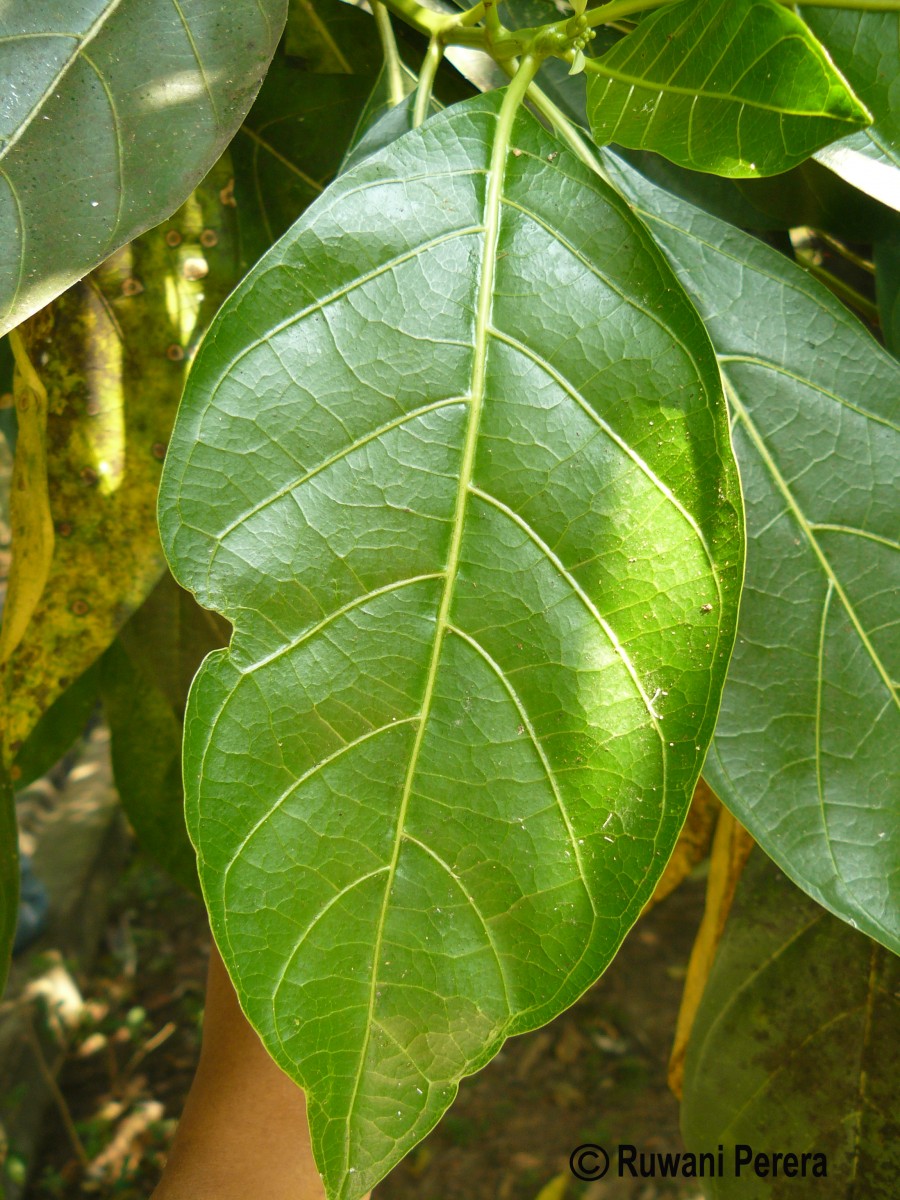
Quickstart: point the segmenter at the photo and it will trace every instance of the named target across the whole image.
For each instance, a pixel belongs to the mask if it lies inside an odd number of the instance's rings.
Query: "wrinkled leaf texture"
[[[686,1059],[682,1127],[688,1149],[702,1153],[723,1144],[728,1168],[720,1178],[706,1178],[703,1192],[711,1200],[769,1200],[774,1197],[812,1197],[827,1194],[830,1200],[894,1200],[900,1159],[896,1130],[896,1082],[900,1058],[900,964],[895,956],[835,919],[797,890],[762,854],[754,853],[739,885],[732,913],[697,1014]],[[732,1170],[734,1144],[750,1145],[757,1150],[823,1153],[827,1161],[827,1178],[804,1178],[780,1175],[758,1178],[746,1166],[738,1179]]]
[[[436,1123],[464,1076],[491,1059],[507,1036],[539,1026],[573,1001],[605,967],[651,893],[677,838],[712,730],[731,644],[743,557],[739,499],[715,360],[696,314],[629,208],[526,113],[518,114],[505,170],[488,171],[501,93],[456,105],[341,177],[264,259],[223,308],[192,370],[168,456],[159,505],[164,544],[177,579],[236,625],[231,649],[207,658],[192,689],[186,721],[185,769],[188,821],[215,934],[246,1012],[278,1063],[308,1090],[313,1146],[331,1198],[361,1196]]]
[[[80,0],[62,5],[41,1],[4,6],[0,19],[0,76],[4,81],[4,102],[0,116],[0,334],[44,306],[125,243],[174,211],[223,151],[250,106],[278,42],[286,15],[286,0]]]
[[[593,135],[599,146],[613,141],[627,147],[657,151],[680,166],[735,177],[777,174],[797,164],[822,145],[867,124],[871,118],[801,19],[775,0],[690,0],[665,6],[645,17],[634,31],[595,62],[588,83],[588,111]]]
[[[699,310],[717,352],[732,413],[747,519],[747,568],[740,627],[713,746],[703,771],[717,793],[788,875],[820,903],[891,948],[900,951],[900,772],[896,750],[900,740],[900,628],[895,607],[900,584],[900,545],[897,538],[897,496],[900,483],[900,433],[896,413],[900,366],[822,285],[772,249],[667,194],[609,158],[617,183],[639,209]]]

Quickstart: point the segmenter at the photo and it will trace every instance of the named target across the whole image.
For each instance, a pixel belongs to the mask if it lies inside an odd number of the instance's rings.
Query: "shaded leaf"
[[[94,663],[71,684],[62,693],[40,718],[16,755],[10,774],[18,791],[50,771],[75,744],[84,732],[88,722],[99,702],[98,679],[98,665]]]
[[[8,83],[0,126],[0,333],[23,321],[137,234],[169,216],[219,157],[248,109],[277,45],[285,17],[285,0],[233,0],[227,9],[193,0],[81,0],[60,10],[28,5],[6,6],[0,20],[0,73]]]
[[[874,123],[866,129],[850,135],[818,152],[817,158],[844,180],[896,210],[900,210],[900,14],[830,10],[811,6],[801,9],[805,20],[874,117]]]
[[[166,574],[139,610],[131,618],[101,661],[100,688],[112,738],[112,763],[116,787],[140,843],[177,880],[189,889],[197,890],[195,855],[185,829],[181,766],[184,708],[191,681],[206,654],[227,643],[229,627],[221,618],[204,610]]]
[[[49,504],[55,531],[49,570],[24,629],[17,625],[15,650],[0,666],[3,756],[7,768],[43,713],[113,640],[119,627],[142,601],[165,569],[155,521],[155,502],[162,462],[189,360],[201,332],[235,281],[237,270],[233,208],[222,202],[232,170],[225,158],[172,220],[116,253],[95,272],[17,330],[38,381],[20,376],[16,391],[24,397],[47,390],[47,460]],[[40,506],[37,486],[12,493],[25,516]],[[20,535],[15,515],[12,566],[31,549],[29,526]],[[19,461],[24,436],[20,416]]]
[[[660,191],[609,157],[609,166],[626,195],[636,204],[692,297],[716,348],[732,410],[748,525],[748,558],[739,632],[715,737],[704,772],[722,800],[794,881],[827,908],[892,948],[900,948],[900,870],[895,847],[900,836],[900,772],[896,753],[900,732],[896,679],[900,679],[900,627],[895,616],[898,568],[896,500],[900,469],[896,399],[900,386],[900,367],[826,289],[777,252]]]
[[[395,103],[391,93],[391,84],[387,68],[383,67],[377,78],[347,146],[341,166],[341,172],[349,168],[411,129],[414,108],[417,77],[404,66],[401,73],[405,95],[402,101]],[[440,105],[432,98],[428,116],[440,110]]]
[[[2,997],[8,974],[16,928],[19,891],[18,835],[15,806],[12,785],[6,773],[0,768],[0,997]]]
[[[706,1178],[703,1192],[712,1200],[767,1200],[774,1196],[827,1196],[836,1200],[893,1200],[900,1159],[896,1135],[896,1080],[900,1062],[900,964],[894,956],[833,918],[794,888],[759,852],[748,863],[696,1020],[686,1062],[682,1126],[688,1148],[698,1153],[725,1146],[725,1161],[731,1167],[735,1143],[761,1150],[815,1151],[826,1156],[827,1181],[810,1178],[814,1162],[808,1163],[806,1180],[786,1176],[758,1178],[745,1166],[740,1179],[727,1170],[723,1178]]]
[[[164,545],[179,580],[236,625],[231,649],[207,658],[190,694],[185,751],[188,821],[216,937],[249,1017],[279,1064],[308,1090],[312,1140],[330,1197],[359,1197],[430,1129],[454,1097],[459,1078],[485,1064],[509,1035],[539,1026],[577,998],[605,967],[651,893],[680,829],[711,731],[731,644],[742,556],[739,501],[714,359],[698,319],[630,209],[525,111],[515,119],[510,156],[496,126],[501,94],[493,93],[446,111],[341,177],[243,282],[219,315],[190,374],[159,498]]]
[[[372,17],[358,7],[340,0],[289,0],[284,45],[287,54],[295,58],[304,71],[320,74],[352,74],[375,75],[381,64],[381,47]]]
[[[673,1093],[680,1099],[682,1095],[685,1057],[698,1007],[701,1001],[720,940],[724,931],[736,889],[754,843],[752,838],[727,809],[720,808],[711,850],[704,914],[691,953],[676,1025],[675,1037],[668,1068],[668,1082]]]
[[[657,151],[681,166],[735,177],[776,174],[800,162],[819,147],[868,123],[871,118],[805,25],[794,13],[774,0],[689,0],[663,7],[644,17],[637,29],[596,60],[588,84],[588,112],[595,141]]]
[[[248,270],[321,192],[338,170],[344,153],[367,109],[383,55],[373,17],[341,0],[290,0],[283,52],[275,56],[255,102],[232,144],[243,268]]]
[[[291,60],[279,57],[274,61],[252,109],[230,147],[235,170],[235,195],[240,225],[242,257],[246,266],[252,265],[322,191],[339,167],[372,89],[372,75],[312,74],[291,65]]]
[[[876,288],[882,331],[886,345],[896,357],[900,357],[900,228],[896,232],[879,240],[874,247],[874,254],[876,269]]]
[[[410,93],[402,102],[390,108],[365,129],[359,139],[351,143],[341,169],[348,170],[373,154],[385,148],[412,129],[415,103],[415,93]],[[440,106],[432,98],[431,107],[431,114],[440,110]]]

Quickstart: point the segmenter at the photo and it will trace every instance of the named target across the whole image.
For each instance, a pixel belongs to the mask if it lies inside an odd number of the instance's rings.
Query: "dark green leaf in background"
[[[12,785],[6,773],[0,768],[0,998],[6,983],[16,928],[19,888],[18,832]]]
[[[40,718],[16,755],[13,768],[16,789],[21,790],[53,768],[75,744],[84,732],[88,722],[99,702],[99,668],[96,660],[72,683],[68,686]]]
[[[588,112],[595,140],[601,145],[614,142],[637,149],[655,150],[681,166],[731,176],[773,175],[799,163],[819,147],[868,123],[870,117],[799,17],[774,0],[687,0],[646,15],[636,30],[595,61],[588,83]]]
[[[114,778],[122,803],[141,845],[186,888],[197,888],[195,856],[185,828],[181,765],[184,708],[191,681],[206,654],[228,643],[229,627],[220,617],[201,608],[167,574],[122,630],[101,661],[100,688],[110,732]]]
[[[235,201],[237,205],[243,267],[248,270],[322,191],[339,169],[345,151],[365,113],[382,64],[382,48],[372,16],[339,0],[290,0],[284,43],[271,65],[258,95],[230,148],[235,169]]]
[[[881,239],[875,245],[874,252],[876,271],[876,286],[882,331],[887,346],[896,357],[900,357],[900,229],[892,234]]]
[[[372,17],[357,6],[338,0],[289,0],[284,43],[285,52],[305,71],[318,74],[349,74],[374,75],[381,66],[382,51]]]
[[[508,1036],[540,1025],[571,1002],[601,973],[650,895],[677,838],[712,728],[731,644],[743,554],[736,480],[714,358],[700,323],[645,231],[622,201],[525,112],[515,121],[511,153],[486,181],[501,93],[450,109],[341,177],[239,287],[221,313],[192,371],[167,460],[159,505],[164,542],[178,579],[236,624],[232,648],[209,657],[190,694],[185,755],[188,819],[215,933],[247,1013],[280,1066],[307,1088],[314,1146],[331,1197],[358,1198],[422,1137],[451,1102],[460,1078],[484,1065]]]
[[[285,0],[232,0],[227,4],[190,0],[70,0],[64,5],[6,4],[0,14],[0,73],[5,98],[0,117],[0,333],[11,328],[46,304],[134,236],[172,214],[223,151],[251,103],[278,42],[286,12]]]
[[[900,1172],[900,1146],[896,1134],[896,1085],[900,1063],[900,964],[895,956],[833,918],[802,894],[757,850],[746,868],[692,1031],[685,1068],[682,1126],[687,1147],[696,1153],[725,1147],[725,1175],[704,1180],[704,1194],[711,1200],[815,1200],[895,1200]],[[746,1167],[738,1179],[732,1170],[734,1144],[750,1145],[757,1151],[820,1152],[826,1156],[827,1178],[804,1178],[785,1175],[758,1177]]]
[[[694,301],[716,348],[732,412],[748,525],[748,559],[739,633],[715,738],[704,771],[715,791],[787,874],[824,906],[894,949],[900,949],[900,758],[900,714],[896,682],[900,677],[900,633],[895,602],[900,590],[897,498],[900,481],[900,429],[897,418],[900,367],[828,291],[782,255],[659,190],[622,166],[615,179],[645,218]]]
[[[874,115],[874,123],[869,128],[852,134],[818,152],[817,159],[850,183],[894,209],[900,210],[900,13],[852,12],[806,6],[802,10],[804,19],[822,42],[861,100]]]
[[[240,228],[242,257],[247,267],[252,265],[322,191],[337,170],[369,97],[373,82],[373,75],[313,74],[302,70],[290,60],[279,56],[273,63],[253,107],[232,144],[231,152],[235,170],[235,192]]]

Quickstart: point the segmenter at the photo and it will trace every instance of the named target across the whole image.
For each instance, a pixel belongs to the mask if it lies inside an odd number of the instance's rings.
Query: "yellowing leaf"
[[[47,393],[18,334],[10,335],[18,368],[19,384],[15,392],[18,432],[9,499],[12,537],[19,549],[12,559],[0,633],[0,666],[9,658],[21,640],[42,593],[48,574],[53,553],[54,533],[49,504],[47,477]]]
[[[677,1097],[681,1098],[685,1057],[693,1023],[727,919],[737,884],[754,843],[752,838],[727,810],[722,808],[717,822],[710,862],[705,911],[691,954],[676,1026],[676,1033],[669,1065],[669,1086]]]
[[[156,525],[155,505],[161,467],[190,358],[201,332],[238,274],[233,209],[222,197],[232,171],[224,159],[172,220],[114,254],[98,269],[20,327],[16,391],[19,408],[18,473],[13,489],[12,592],[0,671],[2,760],[15,777],[14,758],[43,713],[109,645],[121,625],[142,601],[165,568]],[[46,409],[45,440],[40,429]]]

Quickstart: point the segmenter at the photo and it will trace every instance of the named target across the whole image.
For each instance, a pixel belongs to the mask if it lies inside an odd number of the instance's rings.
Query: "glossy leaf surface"
[[[900,210],[900,13],[856,12],[824,9],[811,6],[802,9],[804,18],[873,115],[874,124],[819,151],[817,158],[846,181],[896,210]]]
[[[453,1098],[459,1078],[486,1063],[508,1035],[538,1026],[573,1001],[605,967],[651,893],[677,837],[710,736],[730,649],[742,560],[738,491],[714,359],[700,322],[631,210],[525,112],[515,120],[511,154],[493,148],[500,94],[457,105],[342,176],[263,260],[221,311],[192,372],[168,456],[159,505],[165,546],[177,578],[236,625],[231,649],[208,658],[190,693],[185,753],[188,818],[214,931],[245,1009],[279,1064],[307,1088],[314,1147],[331,1197],[358,1198],[429,1130]]]
[[[224,149],[246,113],[276,47],[286,15],[286,0],[234,0],[226,6],[201,0],[75,0],[63,6],[43,3],[5,6],[0,19],[0,75],[4,80],[5,99],[0,118],[0,332],[11,328],[42,307],[137,234],[164,219],[178,207]]]
[[[631,148],[657,151],[681,166],[734,177],[775,174],[796,165],[824,144],[867,124],[870,117],[801,20],[776,0],[686,0],[646,15],[636,30],[596,61],[588,83],[588,115],[597,144],[615,142]]]
[[[900,963],[889,952],[830,916],[798,890],[757,850],[746,868],[693,1028],[686,1063],[682,1126],[688,1148],[698,1153],[724,1146],[726,1169],[722,1177],[704,1180],[704,1194],[712,1200],[768,1200],[776,1196],[812,1197],[824,1194],[835,1200],[894,1200],[900,1157],[896,1136],[896,1082],[900,1061]],[[738,1179],[733,1170],[735,1144],[751,1145],[757,1151],[816,1152],[825,1156],[826,1178],[813,1177],[814,1161],[808,1161],[806,1179],[784,1171],[758,1178],[747,1165]]]
[[[666,194],[629,172],[618,177],[627,195],[637,204],[698,307],[717,351],[732,412],[748,525],[748,558],[740,628],[716,734],[704,771],[717,793],[793,880],[831,910],[892,948],[900,948],[900,867],[896,849],[900,835],[900,719],[896,683],[900,676],[900,627],[895,616],[900,567],[897,522],[900,440],[895,400],[900,392],[900,367],[828,291],[779,253]]]

